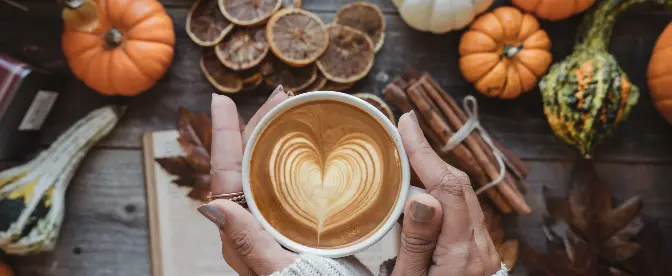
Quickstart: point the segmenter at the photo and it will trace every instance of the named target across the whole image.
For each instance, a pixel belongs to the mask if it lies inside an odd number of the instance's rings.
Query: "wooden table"
[[[215,91],[202,75],[198,65],[200,50],[185,34],[185,19],[192,0],[163,0],[174,22],[177,38],[176,51],[172,67],[154,89],[137,97],[120,99],[99,96],[79,81],[73,79],[53,112],[54,117],[42,140],[46,147],[69,125],[95,107],[111,103],[128,104],[128,112],[112,134],[95,148],[86,159],[74,179],[67,194],[66,215],[58,246],[53,253],[32,257],[11,259],[19,275],[149,275],[148,226],[141,153],[141,134],[148,131],[174,129],[178,106],[182,106],[194,111],[209,113],[211,94]],[[672,127],[662,119],[652,104],[646,85],[646,68],[655,40],[672,17],[672,13],[655,11],[649,8],[638,8],[623,15],[616,26],[610,49],[633,81],[642,91],[641,99],[628,120],[624,122],[614,137],[597,151],[596,162],[600,176],[614,185],[614,197],[619,201],[641,194],[645,201],[644,214],[658,221],[668,235],[667,249],[672,248],[672,181]],[[514,101],[495,101],[479,97],[481,117],[487,129],[527,162],[533,171],[527,180],[531,188],[526,198],[535,211],[527,217],[509,217],[510,233],[541,249],[544,245],[544,236],[539,227],[544,209],[541,192],[543,186],[549,187],[554,194],[565,194],[573,163],[578,157],[574,151],[555,139],[544,117],[539,92],[534,91]],[[389,0],[374,0],[385,13],[388,26],[385,45],[378,55],[372,73],[349,91],[379,93],[386,83],[409,66],[431,72],[446,89],[458,98],[474,92],[473,88],[461,78],[457,62],[460,31],[444,35],[433,35],[415,31],[406,26]],[[41,62],[52,71],[69,74],[58,48],[62,29],[58,11],[51,0],[24,0],[31,11],[28,15],[0,3],[0,49]],[[557,61],[571,52],[579,17],[556,23],[543,22],[553,42],[552,52]],[[260,90],[233,96],[243,117],[248,120],[269,94],[271,89]],[[338,9],[348,0],[304,0],[304,7],[316,13],[326,22],[330,22]],[[509,2],[498,0],[497,5]]]

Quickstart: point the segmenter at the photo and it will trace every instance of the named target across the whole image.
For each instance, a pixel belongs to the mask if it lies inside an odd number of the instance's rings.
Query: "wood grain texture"
[[[67,195],[66,217],[56,252],[33,257],[14,257],[10,260],[15,266],[19,275],[89,276],[94,275],[150,275],[147,218],[141,153],[137,150],[96,150],[89,155],[73,181]],[[616,163],[602,163],[597,165],[599,176],[612,184],[616,202],[621,202],[635,195],[642,195],[645,203],[644,214],[651,219],[658,220],[667,238],[667,248],[672,249],[671,237],[672,229],[672,188],[669,184],[669,175],[672,165],[663,165]],[[539,227],[544,209],[543,197],[541,193],[543,187],[549,187],[554,195],[566,195],[571,175],[572,162],[561,162],[533,161],[528,163],[532,171],[527,182],[531,188],[527,198],[534,211],[531,215],[522,217],[507,216],[508,237],[517,237],[538,248],[545,248],[544,235]]]
[[[444,35],[436,35],[418,32],[409,28],[396,13],[387,13],[388,30],[385,46],[378,55],[372,73],[348,91],[355,92],[369,92],[378,94],[389,79],[409,67],[428,71],[451,93],[458,99],[468,94],[478,95],[482,120],[487,129],[521,157],[538,160],[573,160],[578,155],[554,137],[543,114],[540,93],[536,90],[514,101],[499,101],[482,97],[462,78],[457,65],[457,47],[461,33],[455,32]],[[169,8],[168,12],[173,18],[177,36],[176,52],[173,64],[167,74],[151,91],[134,98],[112,98],[100,96],[74,78],[67,89],[68,101],[61,101],[54,109],[58,117],[53,125],[49,126],[42,142],[48,144],[71,123],[84,114],[97,106],[112,103],[124,103],[130,106],[128,114],[108,139],[101,143],[101,147],[120,148],[139,148],[141,132],[173,128],[178,106],[183,106],[192,110],[209,113],[210,94],[215,91],[202,75],[198,67],[200,48],[189,40],[184,29],[187,10],[183,8]],[[642,90],[642,97],[629,118],[596,154],[596,159],[628,161],[672,161],[672,156],[672,129],[653,108],[646,84],[646,68],[650,54],[658,34],[672,17],[672,13],[660,12],[645,13],[641,8],[622,16],[617,25],[611,45],[611,50],[632,79]],[[60,25],[57,13],[35,8],[45,14],[36,18],[17,16],[17,12],[4,14],[0,10],[0,22],[9,18],[21,22],[28,22],[19,31],[8,24],[0,24],[0,32],[4,33],[0,41],[0,47],[12,47],[18,51],[30,50],[26,43],[48,49],[59,49]],[[552,52],[557,62],[571,52],[575,33],[581,18],[575,17],[559,22],[542,22],[553,42]],[[271,89],[266,88],[234,96],[243,118],[248,119],[263,102]],[[68,71],[63,62],[56,59],[48,64],[60,72]],[[333,12],[317,12],[327,23],[333,19]],[[304,1],[307,6],[325,4],[331,1]],[[58,57],[57,53],[44,53],[44,57]],[[46,36],[34,36],[35,31]],[[337,8],[340,4],[326,4]],[[33,4],[41,7],[48,4]]]
[[[51,253],[30,257],[14,257],[9,261],[15,265],[17,275],[61,275],[66,276],[121,275],[138,276],[150,274],[146,202],[142,166],[141,152],[136,150],[98,150],[90,154],[84,161],[70,186],[66,196],[66,215],[56,250]]]

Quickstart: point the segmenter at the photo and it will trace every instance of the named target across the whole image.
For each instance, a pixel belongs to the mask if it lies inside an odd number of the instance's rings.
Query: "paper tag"
[[[18,129],[21,131],[39,130],[46,119],[52,108],[58,96],[58,93],[51,91],[46,91],[40,90],[36,95],[33,101],[23,119]]]

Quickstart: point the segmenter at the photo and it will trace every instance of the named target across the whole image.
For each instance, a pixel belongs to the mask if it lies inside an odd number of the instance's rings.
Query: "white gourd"
[[[415,29],[422,31],[440,34],[454,30],[458,30],[465,27],[474,20],[475,16],[487,10],[494,0],[392,0],[397,7],[402,18],[408,25]]]

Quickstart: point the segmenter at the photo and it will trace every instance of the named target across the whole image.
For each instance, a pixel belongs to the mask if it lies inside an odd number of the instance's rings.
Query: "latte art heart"
[[[383,169],[380,148],[371,138],[361,134],[350,134],[337,141],[330,152],[323,152],[310,137],[299,132],[290,132],[280,139],[275,146],[270,156],[269,167],[271,181],[281,203],[289,213],[306,225],[313,226],[317,231],[319,244],[319,233],[348,223],[350,219],[355,218],[368,209],[380,192]]]
[[[318,248],[338,248],[359,242],[376,233],[385,223],[391,214],[400,195],[402,181],[401,164],[395,143],[380,123],[365,111],[351,105],[337,101],[321,100],[295,106],[276,116],[263,130],[254,144],[249,166],[250,191],[257,209],[268,223],[286,238],[303,245]]]

